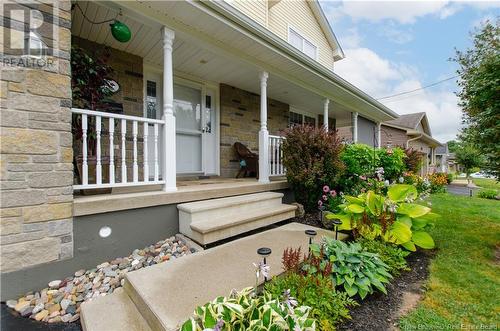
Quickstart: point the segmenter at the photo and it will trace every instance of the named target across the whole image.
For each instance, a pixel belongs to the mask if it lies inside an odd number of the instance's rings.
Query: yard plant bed
[[[408,256],[407,261],[410,271],[404,272],[399,276],[394,278],[391,283],[386,286],[388,294],[386,295],[380,292],[376,292],[368,297],[363,301],[359,301],[360,305],[351,309],[350,313],[353,319],[346,321],[338,326],[338,330],[389,330],[394,329],[400,316],[405,313],[410,309],[414,308],[424,290],[424,282],[427,278],[429,273],[429,264],[434,252],[421,250]]]

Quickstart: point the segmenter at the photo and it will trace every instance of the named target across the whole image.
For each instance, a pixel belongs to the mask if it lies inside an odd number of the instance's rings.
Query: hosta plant
[[[419,197],[414,185],[397,184],[390,186],[386,195],[379,195],[372,191],[355,196],[344,196],[346,201],[341,207],[341,212],[326,215],[326,219],[340,219],[343,223],[339,226],[339,230],[352,230],[355,237],[362,237],[373,240],[377,238],[402,246],[408,250],[415,251],[417,246],[426,249],[431,249],[435,247],[434,241],[427,231],[433,226],[439,215],[431,212],[431,208],[413,202]]]
[[[307,331],[316,329],[316,321],[309,317],[310,307],[304,306],[296,306],[296,301],[286,294],[281,300],[267,293],[257,296],[255,294],[254,288],[247,288],[239,292],[234,292],[228,297],[219,297],[203,306],[196,308],[194,315],[182,325],[181,331],[195,331],[212,330],[216,331],[245,330],[268,330],[272,331],[287,330],[302,330]]]
[[[392,277],[386,264],[382,262],[377,254],[365,251],[360,244],[354,242],[349,244],[331,238],[325,237],[320,244],[315,244],[311,245],[311,250],[312,254],[322,256],[325,262],[332,265],[331,269],[331,278],[334,286],[343,288],[347,294],[351,297],[358,295],[363,299],[369,294],[373,293],[374,288],[386,293],[385,285]],[[304,264],[305,269],[310,267]]]

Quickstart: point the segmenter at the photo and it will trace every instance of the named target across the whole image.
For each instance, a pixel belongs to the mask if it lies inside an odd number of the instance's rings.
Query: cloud
[[[379,29],[379,35],[383,36],[384,37],[390,41],[395,43],[398,44],[404,44],[409,42],[413,40],[413,35],[411,31],[412,30],[407,30],[399,29],[394,26],[394,24],[386,24]]]
[[[375,97],[382,97],[419,88],[423,86],[418,74],[418,69],[404,63],[393,62],[383,58],[371,49],[359,47],[345,50],[346,58],[336,64],[335,72],[367,93]],[[437,87],[416,92],[406,95],[382,100],[380,101],[399,114],[403,114],[426,111],[429,119],[432,133],[437,140],[444,142],[455,138],[461,125],[461,111],[457,104],[457,98],[452,90],[453,82],[449,82],[448,85],[441,85]]]

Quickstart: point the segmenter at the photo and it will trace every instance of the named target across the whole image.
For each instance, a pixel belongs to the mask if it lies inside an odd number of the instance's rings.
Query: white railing
[[[285,138],[280,136],[269,135],[269,154],[270,152],[269,161],[269,176],[282,176],[286,174],[286,170],[283,165],[283,152],[282,145]]]
[[[164,121],[160,120],[75,108],[71,108],[72,113],[78,115],[78,120],[73,122],[75,126],[74,130],[81,129],[81,138],[78,142],[81,148],[81,154],[76,154],[77,166],[80,174],[81,184],[74,185],[74,189],[88,189],[163,184],[166,182],[162,179],[160,181],[160,157],[158,153],[162,150],[159,145],[162,132],[164,128]],[[138,158],[142,149],[142,161]]]

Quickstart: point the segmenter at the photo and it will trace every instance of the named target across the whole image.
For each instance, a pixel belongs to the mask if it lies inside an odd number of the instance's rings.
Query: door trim
[[[197,175],[220,176],[220,83],[218,82],[201,79],[201,78],[174,70],[174,77],[173,83],[197,88],[201,89],[204,96],[207,88],[213,89],[215,92],[214,98],[215,110],[215,121],[214,129],[216,130],[215,135],[215,165],[216,173],[205,173],[205,170],[197,173],[190,173]],[[147,72],[151,72],[163,75],[163,70],[161,66],[149,64],[143,62],[143,116],[146,117],[146,81],[145,77]],[[177,173],[177,177],[188,176],[191,174],[185,173]],[[205,105],[204,97],[202,97],[202,104]],[[202,147],[202,163],[203,161],[203,153],[205,152]],[[203,163],[201,167],[204,167]]]

